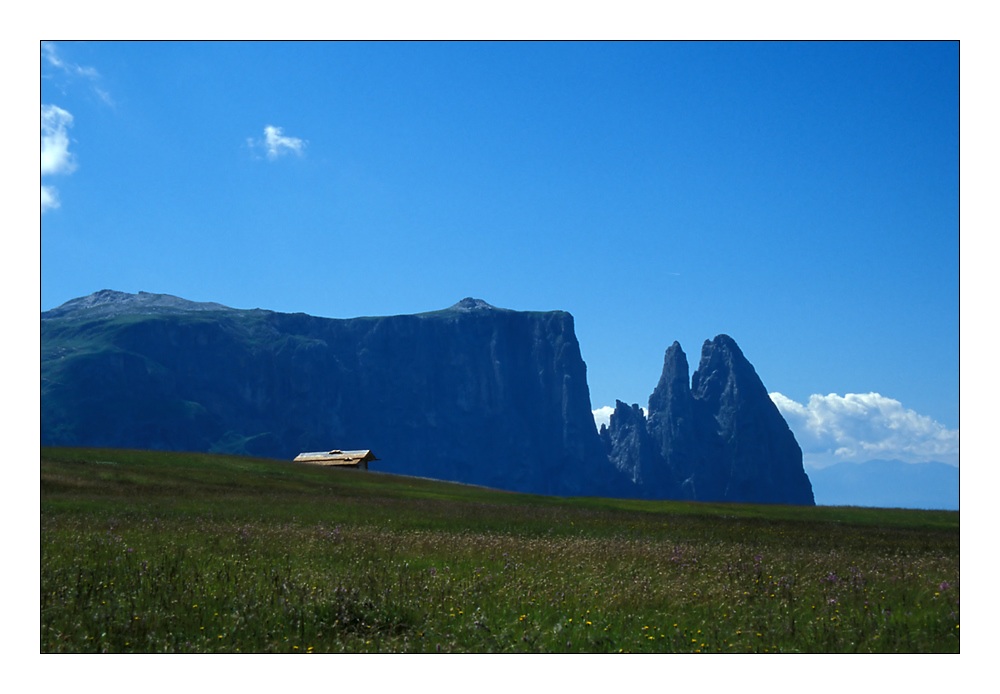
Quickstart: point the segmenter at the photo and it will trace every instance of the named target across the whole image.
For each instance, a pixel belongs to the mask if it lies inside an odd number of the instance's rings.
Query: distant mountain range
[[[819,469],[808,469],[817,505],[847,505],[872,507],[959,510],[959,467],[938,462],[907,463],[896,460],[873,460],[862,463],[845,462]]]
[[[650,398],[648,422],[638,407],[619,403],[608,427],[599,433],[594,424],[586,374],[571,315],[563,311],[525,312],[498,308],[469,297],[444,310],[412,315],[334,319],[193,302],[169,295],[103,290],[41,314],[42,445],[78,445],[242,453],[290,460],[301,451],[371,449],[380,458],[374,469],[538,493],[813,505],[813,493],[803,468],[801,450],[749,361],[732,338],[722,334],[704,343],[699,365],[689,380],[687,359],[676,342],[666,351],[663,373]]]

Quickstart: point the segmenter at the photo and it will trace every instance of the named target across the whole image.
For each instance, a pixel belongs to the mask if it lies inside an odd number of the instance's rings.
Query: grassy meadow
[[[705,504],[532,496],[371,472],[326,469],[263,459],[140,451],[41,449],[40,652],[181,652],[392,653],[413,652],[754,653],[959,652],[959,514],[955,512]]]

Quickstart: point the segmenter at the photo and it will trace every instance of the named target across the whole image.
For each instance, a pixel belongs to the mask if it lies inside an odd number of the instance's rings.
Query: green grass
[[[119,450],[43,449],[41,456],[41,652],[959,652],[959,513],[849,508],[811,508],[539,497],[369,472],[325,469],[251,458]]]

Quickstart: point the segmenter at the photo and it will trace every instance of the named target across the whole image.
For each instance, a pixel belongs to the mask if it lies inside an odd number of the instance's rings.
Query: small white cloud
[[[958,464],[959,452],[959,432],[948,428],[929,417],[905,408],[899,401],[875,393],[836,395],[811,395],[808,404],[798,403],[780,393],[771,393],[770,397],[785,418],[802,449],[805,465],[812,467],[821,467],[841,461],[863,461],[876,458],[901,460],[905,462],[925,462],[936,461]]]
[[[302,139],[284,135],[281,127],[270,125],[264,127],[264,140],[256,141],[249,137],[248,142],[251,146],[263,148],[268,159],[274,160],[283,155],[292,153],[302,157],[307,142]]]
[[[40,197],[41,209],[43,213],[48,210],[60,207],[60,204],[57,191],[51,186],[41,185]]]

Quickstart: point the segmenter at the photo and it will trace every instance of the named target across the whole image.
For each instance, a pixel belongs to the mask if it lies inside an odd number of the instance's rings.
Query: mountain
[[[593,419],[585,369],[570,313],[511,311],[469,297],[444,310],[412,315],[334,319],[194,302],[168,295],[104,290],[41,314],[42,445],[75,445],[239,453],[290,460],[304,451],[371,449],[380,459],[375,469],[535,493],[803,504],[814,503],[797,443],[734,340],[723,335],[705,343],[700,366],[689,383],[687,359],[677,343],[667,350],[663,374],[650,400],[649,421],[639,407],[619,404],[609,429],[598,433]]]
[[[959,510],[959,467],[938,462],[918,463],[906,463],[896,460],[872,460],[863,463],[845,462],[818,469],[810,469],[808,474],[812,481],[817,504],[835,506],[845,505],[890,508],[905,508]]]
[[[658,498],[812,505],[814,500],[811,484],[803,468],[802,453],[789,427],[772,401],[754,369],[731,336],[721,335],[703,345],[699,367],[688,382],[688,359],[676,341],[666,352],[661,377],[649,399],[648,420],[636,404],[630,408],[619,401],[607,427],[602,427],[600,434],[609,458],[641,488],[640,494]]]
[[[291,460],[300,451],[371,448],[382,461],[378,469],[515,490],[564,495],[596,493],[611,486],[615,476],[603,452],[592,417],[586,373],[570,314],[563,312],[519,312],[496,308],[481,300],[466,299],[445,310],[415,315],[338,320],[260,310],[239,310],[157,294],[104,291],[68,303],[42,314],[42,444],[102,446],[243,453]]]

